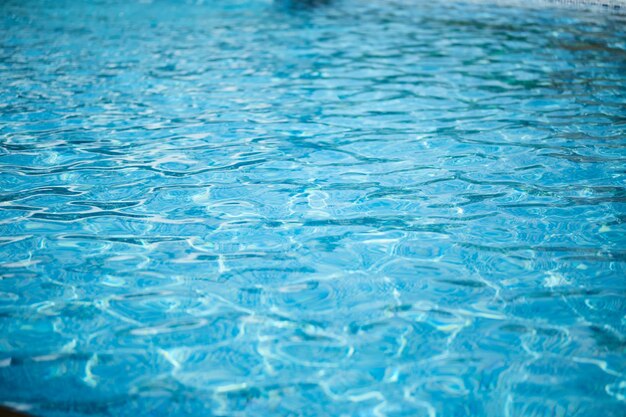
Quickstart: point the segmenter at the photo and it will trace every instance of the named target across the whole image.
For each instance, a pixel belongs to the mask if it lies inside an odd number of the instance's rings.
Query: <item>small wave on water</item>
[[[434,2],[401,0],[269,1],[6,1],[0,7],[0,404],[41,416],[585,416],[622,417],[626,404],[626,229],[624,225],[626,197],[626,20],[622,12],[467,1]]]

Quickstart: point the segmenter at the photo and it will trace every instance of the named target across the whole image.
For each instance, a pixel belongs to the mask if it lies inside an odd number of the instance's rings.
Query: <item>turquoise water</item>
[[[493,7],[486,3],[387,0],[287,1],[13,1],[0,4],[0,402],[42,416],[583,416],[622,417],[626,406],[626,18],[621,14],[558,8]]]

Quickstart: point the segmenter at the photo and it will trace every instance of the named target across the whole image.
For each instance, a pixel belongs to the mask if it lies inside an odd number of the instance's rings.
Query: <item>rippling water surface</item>
[[[493,7],[483,3],[396,0],[155,2],[117,1],[6,1],[0,10],[0,402],[44,416],[622,416],[626,406],[626,185],[626,19],[619,15],[560,8]]]

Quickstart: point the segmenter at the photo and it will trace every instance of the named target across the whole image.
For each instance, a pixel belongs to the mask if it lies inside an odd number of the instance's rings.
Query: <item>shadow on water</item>
[[[289,10],[310,10],[331,5],[335,0],[275,0],[274,2],[278,7],[283,8]]]

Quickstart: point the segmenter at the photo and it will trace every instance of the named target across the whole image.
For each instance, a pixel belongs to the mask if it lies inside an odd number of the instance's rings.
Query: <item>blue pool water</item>
[[[626,19],[622,14],[557,7],[495,7],[485,2],[399,0],[273,1],[55,1],[3,0],[0,9],[0,403],[41,416],[495,416],[623,416],[626,408]]]

